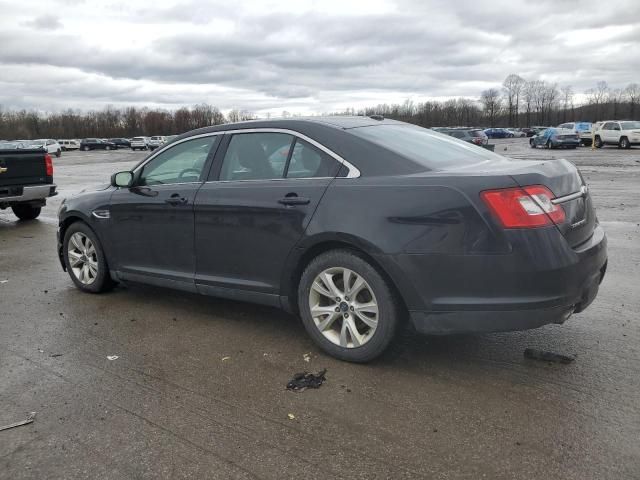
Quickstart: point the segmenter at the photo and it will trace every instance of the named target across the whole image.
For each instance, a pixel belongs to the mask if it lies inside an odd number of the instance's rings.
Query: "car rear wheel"
[[[21,220],[32,220],[36,218],[40,215],[41,211],[41,207],[36,207],[26,204],[18,204],[11,207],[14,214]]]
[[[107,145],[106,147],[105,145],[105,150],[111,150],[111,147]]]
[[[627,137],[622,137],[619,142],[619,146],[620,148],[629,149],[631,145]]]
[[[552,149],[553,147],[552,143],[550,140],[546,142],[545,147],[545,148],[549,149]]]
[[[596,148],[601,148],[605,145],[604,144],[599,136],[596,136],[595,139],[595,144]]]
[[[58,149],[55,154],[55,155],[58,159],[61,155],[61,151],[62,150]]]
[[[85,146],[81,148],[83,149],[81,150],[85,151],[89,151],[91,149],[87,146]]]
[[[298,295],[298,303],[303,323],[314,342],[327,353],[339,359],[354,362],[367,362],[382,354],[394,338],[401,316],[401,309],[394,293],[387,281],[370,263],[356,253],[348,250],[333,250],[317,256],[305,269],[300,280]]]
[[[532,148],[536,148],[536,145],[533,139],[532,139],[528,142],[530,143],[530,147]]]
[[[80,290],[91,293],[99,293],[110,289],[113,285],[104,253],[99,240],[89,226],[81,222],[77,222],[70,225],[64,235],[63,246],[63,257],[66,268],[73,282]]]

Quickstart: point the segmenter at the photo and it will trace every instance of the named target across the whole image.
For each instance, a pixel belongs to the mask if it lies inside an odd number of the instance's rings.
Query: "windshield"
[[[475,145],[423,128],[411,125],[404,125],[386,124],[373,126],[355,128],[348,130],[353,134],[364,139],[368,140],[409,159],[430,169],[445,169],[465,166],[493,160],[503,160],[503,157]]]
[[[621,126],[623,130],[640,129],[640,122],[638,121],[627,121],[625,122],[621,122]]]

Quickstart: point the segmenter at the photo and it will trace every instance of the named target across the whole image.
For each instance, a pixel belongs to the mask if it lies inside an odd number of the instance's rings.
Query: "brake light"
[[[504,228],[533,228],[563,223],[565,219],[565,212],[561,206],[552,203],[554,195],[548,188],[541,185],[534,185],[521,188],[511,188],[481,192],[481,197],[495,216],[499,219]]]
[[[47,152],[45,155],[45,162],[46,176],[53,176],[53,162],[51,157]]]

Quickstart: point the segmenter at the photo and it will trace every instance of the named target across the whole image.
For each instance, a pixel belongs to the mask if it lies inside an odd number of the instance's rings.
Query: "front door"
[[[235,133],[229,140],[220,165],[214,181],[205,183],[198,193],[195,204],[196,238],[196,283],[199,291],[206,293],[233,295],[232,291],[239,290],[255,294],[252,300],[274,303],[279,291],[284,263],[291,250],[300,239],[327,187],[339,170],[340,165],[334,158],[310,143],[285,133]]]
[[[185,283],[193,288],[193,277],[195,269],[194,248],[194,199],[205,177],[219,136],[207,136],[178,143],[157,155],[135,172],[134,186],[127,188],[119,188],[112,196],[110,209],[112,226],[110,230],[115,253],[115,268],[124,278],[146,281],[139,276],[153,277]]]

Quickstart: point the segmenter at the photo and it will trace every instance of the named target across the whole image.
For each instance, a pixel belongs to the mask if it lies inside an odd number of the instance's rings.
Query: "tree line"
[[[584,101],[578,104],[572,86],[537,80],[527,80],[516,74],[507,76],[501,86],[483,91],[477,100],[462,97],[443,101],[415,102],[408,100],[401,104],[381,104],[361,109],[346,109],[335,114],[368,115],[375,114],[427,127],[442,126],[518,127],[554,125],[570,121],[595,121],[607,119],[636,119],[639,114],[640,86],[634,82],[623,88],[611,88],[604,80],[584,92]],[[57,113],[43,113],[32,110],[4,110],[0,105],[0,139],[67,138],[83,138],[94,137],[105,138],[179,134],[196,128],[258,118],[249,111],[231,110],[225,116],[215,105],[203,104],[172,110],[131,107],[120,108],[108,107],[99,111],[83,111],[68,110]],[[285,110],[282,116],[291,116]]]

